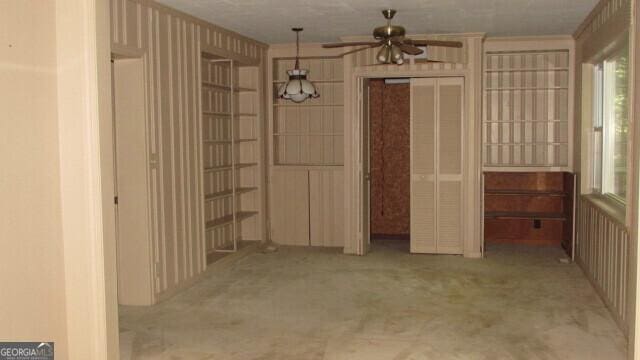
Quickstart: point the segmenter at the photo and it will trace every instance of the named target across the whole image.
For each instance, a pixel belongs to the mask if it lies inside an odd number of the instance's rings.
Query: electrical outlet
[[[541,229],[541,220],[539,219],[534,219],[533,224],[534,229]]]

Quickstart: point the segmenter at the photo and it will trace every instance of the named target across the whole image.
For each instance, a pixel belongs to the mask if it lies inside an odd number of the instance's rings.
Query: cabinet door
[[[463,188],[463,93],[464,87],[463,78],[442,78],[438,80],[437,93],[437,154],[438,158],[437,162],[436,189],[438,194],[437,205],[437,252],[449,254],[463,254],[463,246],[462,232],[463,224],[462,198]]]
[[[436,184],[435,180],[436,168],[436,123],[437,119],[436,106],[436,78],[424,78],[422,79],[411,79],[411,87],[410,152],[411,189],[410,210],[410,233],[411,237],[410,244],[410,250],[414,253],[437,253],[436,228]]]
[[[324,247],[344,247],[344,182],[343,171],[341,168],[333,170],[309,170],[309,184],[310,210],[309,214],[310,224],[310,245]]]
[[[272,190],[271,207],[271,240],[282,245],[297,245],[308,246],[310,243],[310,238],[309,215],[310,211],[309,204],[309,173],[307,170],[285,169],[274,169],[272,173],[272,181],[271,186]]]

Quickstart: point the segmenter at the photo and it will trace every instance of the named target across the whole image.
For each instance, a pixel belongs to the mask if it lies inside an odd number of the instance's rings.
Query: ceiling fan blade
[[[339,55],[339,56],[343,56],[347,55],[361,51],[376,47],[380,45],[379,43],[375,43],[375,44],[362,47],[346,52]]]
[[[421,49],[412,45],[400,43],[394,43],[394,45],[398,46],[403,52],[408,54],[411,55],[419,55],[425,52]]]
[[[437,46],[448,47],[461,48],[463,45],[463,43],[458,41],[453,41],[431,40],[416,40],[406,39],[405,42],[406,43],[417,46]]]
[[[351,46],[355,46],[370,45],[379,44],[379,42],[374,42],[370,41],[368,42],[347,42],[335,43],[323,44],[322,47],[325,48],[334,48]]]

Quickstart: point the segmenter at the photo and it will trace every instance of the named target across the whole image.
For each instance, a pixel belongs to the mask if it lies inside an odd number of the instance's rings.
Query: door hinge
[[[118,205],[118,196],[114,196],[114,204],[117,205]]]

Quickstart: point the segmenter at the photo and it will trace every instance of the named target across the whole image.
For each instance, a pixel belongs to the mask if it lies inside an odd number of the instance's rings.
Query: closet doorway
[[[401,78],[399,79],[370,79],[369,84],[369,159],[370,169],[369,173],[370,183],[370,231],[371,243],[383,246],[388,246],[405,252],[409,252],[410,227],[410,78]]]
[[[370,243],[379,243],[414,253],[449,254],[463,254],[464,194],[463,182],[464,122],[464,79],[460,77],[430,78],[370,79],[362,82],[363,150],[363,168],[364,172],[363,193],[365,207],[363,211],[363,234]]]

